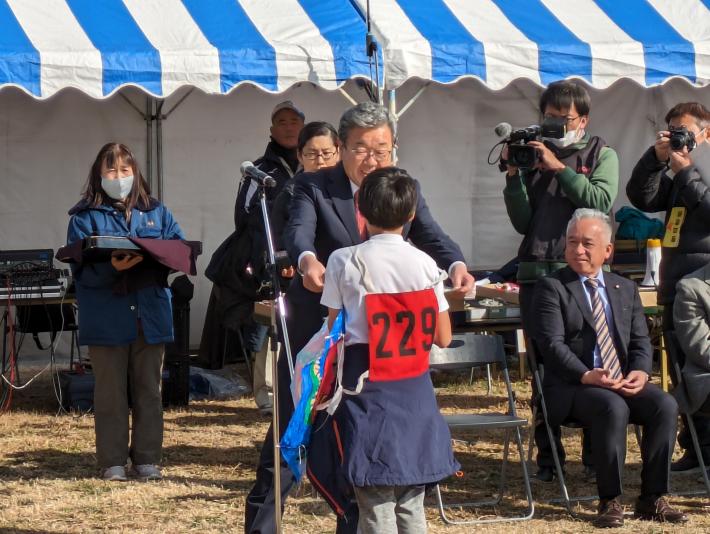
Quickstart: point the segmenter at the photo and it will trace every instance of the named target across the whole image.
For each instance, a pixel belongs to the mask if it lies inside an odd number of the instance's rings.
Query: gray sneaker
[[[139,465],[133,465],[132,473],[134,476],[143,480],[159,480],[163,478],[161,472],[157,466],[152,464],[143,464]]]
[[[127,479],[126,470],[124,466],[112,466],[104,470],[102,478],[107,481],[126,481]]]

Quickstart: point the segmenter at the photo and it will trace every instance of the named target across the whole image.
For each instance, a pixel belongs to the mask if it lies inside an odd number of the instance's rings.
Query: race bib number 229
[[[429,369],[429,355],[436,331],[438,312],[438,303],[433,289],[391,294],[368,294],[365,298],[368,326],[369,350],[369,379],[373,381],[386,381],[399,380],[419,376]]]

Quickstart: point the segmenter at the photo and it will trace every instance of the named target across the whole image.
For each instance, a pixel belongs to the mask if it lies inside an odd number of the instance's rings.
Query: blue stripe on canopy
[[[428,0],[424,3],[420,0],[398,0],[399,4],[416,28],[430,43],[432,54],[432,79],[444,83],[454,81],[464,74],[476,76],[486,82],[486,64],[484,50],[482,43],[474,38],[441,0]]]
[[[617,25],[632,38],[643,44],[646,67],[646,85],[662,83],[670,77],[676,75],[683,76],[693,83],[696,81],[695,58],[695,53],[693,45],[682,37],[663,17],[644,0],[596,0],[598,4]]]
[[[108,95],[125,84],[137,84],[153,94],[162,94],[161,60],[158,52],[147,39],[121,0],[102,0],[100,10],[95,0],[67,0],[68,5],[84,31],[93,44],[101,53],[103,69],[103,94]]]
[[[336,78],[339,83],[355,77],[370,77],[369,63],[365,50],[366,28],[358,12],[350,3],[339,0],[298,0],[314,24],[318,27],[321,34],[330,44],[334,54]],[[380,65],[382,64],[381,51],[378,50]]]
[[[277,90],[277,77],[276,54],[273,48],[259,32],[240,4],[234,0],[182,0],[192,17],[210,43],[218,49],[221,74],[221,92],[226,93],[241,82],[250,81],[259,85],[268,90]]]
[[[554,81],[574,76],[583,78],[591,82],[592,66],[592,57],[590,45],[579,39],[550,12],[539,0],[528,0],[523,4],[516,0],[493,0],[505,15],[526,37],[538,45],[539,65],[540,76],[542,83],[546,85]]]
[[[24,87],[28,92],[37,97],[41,96],[41,71],[40,66],[41,62],[39,54],[30,41],[5,0],[0,0],[0,86],[7,84],[14,84]]]

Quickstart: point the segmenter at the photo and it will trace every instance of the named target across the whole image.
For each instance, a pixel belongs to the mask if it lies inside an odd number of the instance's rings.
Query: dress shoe
[[[696,470],[699,466],[699,462],[697,457],[694,451],[686,450],[681,458],[677,461],[671,463],[671,471],[676,472],[686,472]]]
[[[596,528],[611,528],[622,527],[624,523],[624,512],[619,497],[611,499],[601,499],[598,506],[598,514],[593,523]]]
[[[538,470],[535,476],[536,480],[543,482],[550,482],[556,477],[555,468],[551,467],[541,466]],[[564,468],[563,470],[563,475],[567,476]]]
[[[668,523],[683,523],[688,521],[687,515],[681,511],[672,507],[668,502],[664,496],[656,497],[651,497],[641,496],[636,500],[635,511],[635,518]]]

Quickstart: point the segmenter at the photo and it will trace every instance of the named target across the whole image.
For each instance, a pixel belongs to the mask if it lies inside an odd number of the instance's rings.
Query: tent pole
[[[152,190],[153,188],[152,170],[153,132],[153,114],[152,97],[147,95],[146,100],[146,112],[144,116],[146,123],[146,128],[147,132],[146,139],[146,167],[147,181]]]
[[[156,161],[157,199],[163,202],[164,198],[163,163],[163,139],[162,124],[163,118],[162,111],[164,100],[157,101],[155,118],[156,120]]]
[[[393,132],[393,136],[395,143],[393,147],[392,156],[392,161],[396,166],[397,160],[397,155],[396,144],[398,125],[398,117],[396,109],[396,92],[393,88],[392,90],[388,90],[388,110],[390,114],[394,120],[394,125],[395,131]]]

